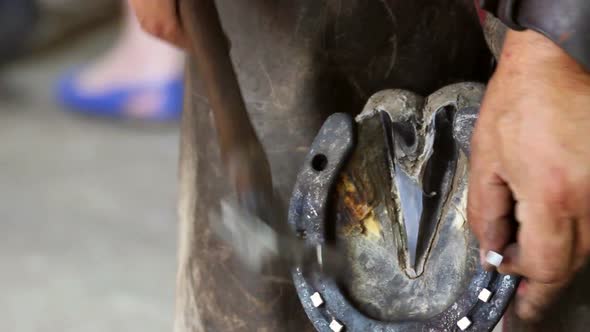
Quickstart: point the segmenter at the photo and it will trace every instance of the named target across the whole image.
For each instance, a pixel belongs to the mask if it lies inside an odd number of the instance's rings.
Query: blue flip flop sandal
[[[183,82],[182,78],[175,79],[157,84],[151,84],[139,85],[121,88],[114,88],[98,94],[89,94],[80,90],[78,83],[78,74],[65,74],[59,81],[57,87],[57,100],[73,112],[95,116],[119,119],[137,119],[147,121],[170,121],[180,119],[182,111],[183,87]],[[146,94],[155,94],[153,93],[161,94],[162,100],[158,104],[155,110],[151,110],[137,114],[137,112],[130,112],[130,104],[134,99]]]

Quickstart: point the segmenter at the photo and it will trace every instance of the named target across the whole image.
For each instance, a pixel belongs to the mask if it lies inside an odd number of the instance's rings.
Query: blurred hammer
[[[211,227],[233,247],[244,263],[254,269],[259,269],[268,257],[273,256],[292,266],[310,267],[320,265],[326,273],[336,275],[342,271],[343,262],[336,248],[328,246],[310,248],[287,227],[287,211],[274,191],[269,161],[250,121],[232,62],[230,56],[230,45],[221,25],[219,15],[213,0],[176,0],[180,19],[188,39],[188,50],[195,62],[198,71],[205,85],[207,97],[212,111],[218,136],[221,158],[230,181],[237,193],[237,205],[230,201],[221,201],[221,218],[211,218]]]
[[[250,121],[230,56],[230,46],[222,27],[214,0],[194,0],[186,1],[180,0],[178,4],[179,14],[187,35],[189,44],[188,49],[194,59],[198,72],[205,83],[206,93],[213,115],[218,138],[222,161],[230,181],[236,191],[240,205],[257,215],[264,213],[274,199],[273,189],[270,166],[267,157]]]

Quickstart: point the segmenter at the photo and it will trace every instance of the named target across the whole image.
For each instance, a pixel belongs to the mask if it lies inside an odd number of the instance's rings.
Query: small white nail
[[[492,295],[491,291],[485,288],[483,288],[479,294],[478,297],[478,299],[484,302],[488,302]]]
[[[495,251],[489,250],[486,256],[486,261],[490,264],[496,267],[499,267],[502,262],[503,258],[504,257]]]
[[[318,292],[315,292],[310,298],[314,307],[316,307],[316,308],[322,305],[324,302],[321,296]]]
[[[457,322],[457,326],[463,331],[470,327],[472,323],[467,317],[463,317]]]
[[[323,267],[323,260],[322,249],[322,245],[318,245],[320,244],[316,245],[316,254],[318,263],[320,267]]]
[[[338,320],[334,320],[336,319],[332,320],[329,326],[332,331],[337,332],[341,332],[344,326],[337,321]]]

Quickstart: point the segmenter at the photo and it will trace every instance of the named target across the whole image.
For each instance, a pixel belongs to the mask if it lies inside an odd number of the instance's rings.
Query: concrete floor
[[[0,331],[31,332],[36,331],[85,332],[126,331],[170,331],[172,327],[175,267],[176,215],[175,211],[178,126],[155,127],[99,121],[63,112],[53,101],[51,91],[56,75],[72,65],[83,63],[97,54],[108,45],[114,34],[111,27],[69,42],[67,46],[25,59],[0,70],[0,194]]]

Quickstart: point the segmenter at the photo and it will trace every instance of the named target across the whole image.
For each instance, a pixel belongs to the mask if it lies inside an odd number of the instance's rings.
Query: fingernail
[[[502,262],[503,258],[503,256],[496,252],[492,250],[489,250],[486,254],[486,262],[496,267],[499,267]]]

